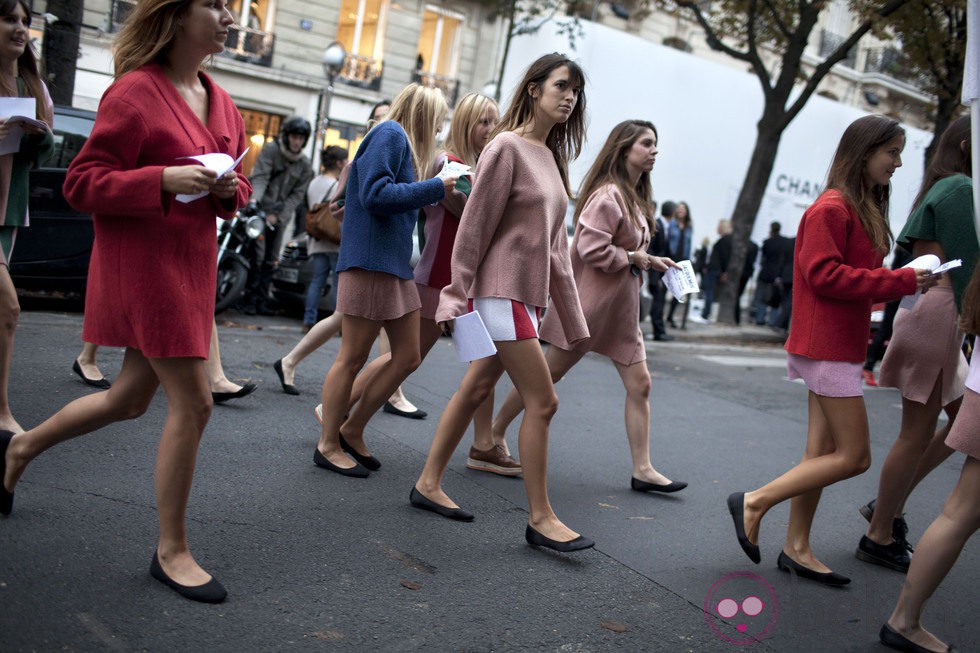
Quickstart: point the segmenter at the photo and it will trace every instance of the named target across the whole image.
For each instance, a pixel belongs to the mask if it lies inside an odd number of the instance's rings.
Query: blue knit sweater
[[[419,209],[442,200],[446,192],[443,182],[437,178],[416,182],[409,141],[403,129],[396,121],[384,121],[371,130],[362,142],[350,168],[345,203],[345,212],[342,224],[341,244],[337,271],[353,268],[383,272],[405,279],[414,278],[410,263],[412,251],[412,233],[416,225]]]

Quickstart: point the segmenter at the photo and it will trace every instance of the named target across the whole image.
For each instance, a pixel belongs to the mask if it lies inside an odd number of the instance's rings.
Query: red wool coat
[[[208,122],[205,126],[178,93],[159,65],[149,64],[120,78],[104,93],[91,136],[69,168],[64,187],[65,197],[75,209],[93,214],[95,236],[87,286],[83,340],[99,345],[135,348],[149,357],[208,357],[216,284],[216,241],[215,216],[228,219],[248,198],[252,189],[238,166],[238,196],[222,203],[212,195],[184,204],[162,189],[162,168],[191,163],[180,157],[220,151],[236,158],[247,147],[243,121],[231,98],[204,73],[199,73],[210,99]]]
[[[874,248],[854,209],[836,190],[828,190],[805,212],[798,229],[795,247],[793,279],[793,299],[790,332],[785,348],[790,353],[818,360],[860,362],[865,361],[870,323],[870,313],[874,300],[887,300],[914,293],[917,287],[915,271],[908,268],[893,270],[881,267],[883,258]]]

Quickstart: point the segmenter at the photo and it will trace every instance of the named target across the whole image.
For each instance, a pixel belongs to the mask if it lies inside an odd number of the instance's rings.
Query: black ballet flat
[[[761,560],[761,555],[758,545],[751,543],[747,536],[744,526],[744,493],[732,493],[727,500],[728,509],[733,519],[738,541],[741,547],[746,554],[754,563],[759,564]]]
[[[881,643],[890,648],[908,653],[932,653],[931,650],[921,646],[913,642],[891,627],[886,622],[879,631],[879,639]],[[951,644],[947,646],[947,653],[956,653],[957,649]]]
[[[178,583],[168,576],[159,563],[158,555],[155,551],[150,566],[150,575],[185,598],[198,602],[209,603],[222,603],[227,596],[227,591],[219,581],[212,576],[211,580],[200,586],[187,586]]]
[[[581,535],[572,540],[563,542],[551,539],[543,535],[528,524],[525,531],[525,540],[531,545],[551,549],[560,552],[572,552],[586,549],[594,547],[595,543],[594,541]]]
[[[340,467],[332,463],[315,448],[313,459],[314,463],[318,466],[348,477],[363,478],[367,478],[371,472],[359,464],[357,464],[353,467],[347,468]]]
[[[376,471],[381,468],[381,464],[379,460],[370,454],[365,455],[358,452],[346,441],[342,435],[339,435],[339,442],[343,450],[354,458],[359,463],[369,470],[372,471]]]
[[[282,359],[278,359],[273,365],[273,367],[278,376],[284,393],[290,395],[300,395],[301,393],[291,384],[287,384],[284,379],[284,375],[282,365]]]
[[[424,496],[414,486],[410,494],[410,504],[417,508],[430,511],[449,519],[466,522],[471,522],[475,519],[473,514],[461,508],[452,508],[440,505]]]
[[[7,450],[14,433],[6,430],[0,430],[0,515],[7,516],[11,514],[14,496],[14,492],[8,491],[3,482],[6,469],[6,463],[5,458]]]
[[[785,552],[781,551],[777,560],[777,567],[781,570],[797,575],[799,577],[809,579],[825,585],[836,587],[841,587],[847,585],[851,582],[850,578],[834,572],[817,572],[808,568],[789,557]]]
[[[414,411],[404,411],[396,407],[389,401],[382,406],[383,412],[394,415],[414,419],[422,419],[426,418],[427,414],[426,412],[416,408]]]
[[[72,369],[83,381],[87,385],[101,389],[109,389],[111,386],[111,382],[104,377],[99,379],[93,379],[85,376],[76,358],[73,364]]]
[[[257,384],[248,381],[247,383],[243,384],[239,390],[235,392],[211,392],[214,404],[219,404],[232,399],[242,398],[250,394],[256,390]]]
[[[649,492],[672,493],[685,489],[689,484],[686,482],[672,482],[668,484],[657,484],[644,481],[631,476],[631,490],[639,492]]]

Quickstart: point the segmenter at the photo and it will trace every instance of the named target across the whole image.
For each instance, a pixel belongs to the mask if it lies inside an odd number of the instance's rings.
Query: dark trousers
[[[663,275],[659,272],[651,271],[649,273],[648,287],[652,296],[650,315],[654,337],[665,335],[664,312],[666,293],[666,288],[661,280]]]

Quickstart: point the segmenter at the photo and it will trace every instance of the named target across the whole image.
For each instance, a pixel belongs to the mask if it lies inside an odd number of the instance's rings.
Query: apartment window
[[[457,71],[459,56],[459,43],[464,16],[428,4],[424,9],[413,81],[442,89],[451,106],[455,103],[458,87]]]
[[[229,30],[225,45],[224,56],[265,66],[271,66],[274,40],[274,21],[276,0],[231,0],[227,5],[235,20],[235,24]]]
[[[346,83],[376,90],[380,89],[383,53],[383,44],[389,0],[343,0],[338,23],[337,39],[347,50],[348,56],[338,78]]]

